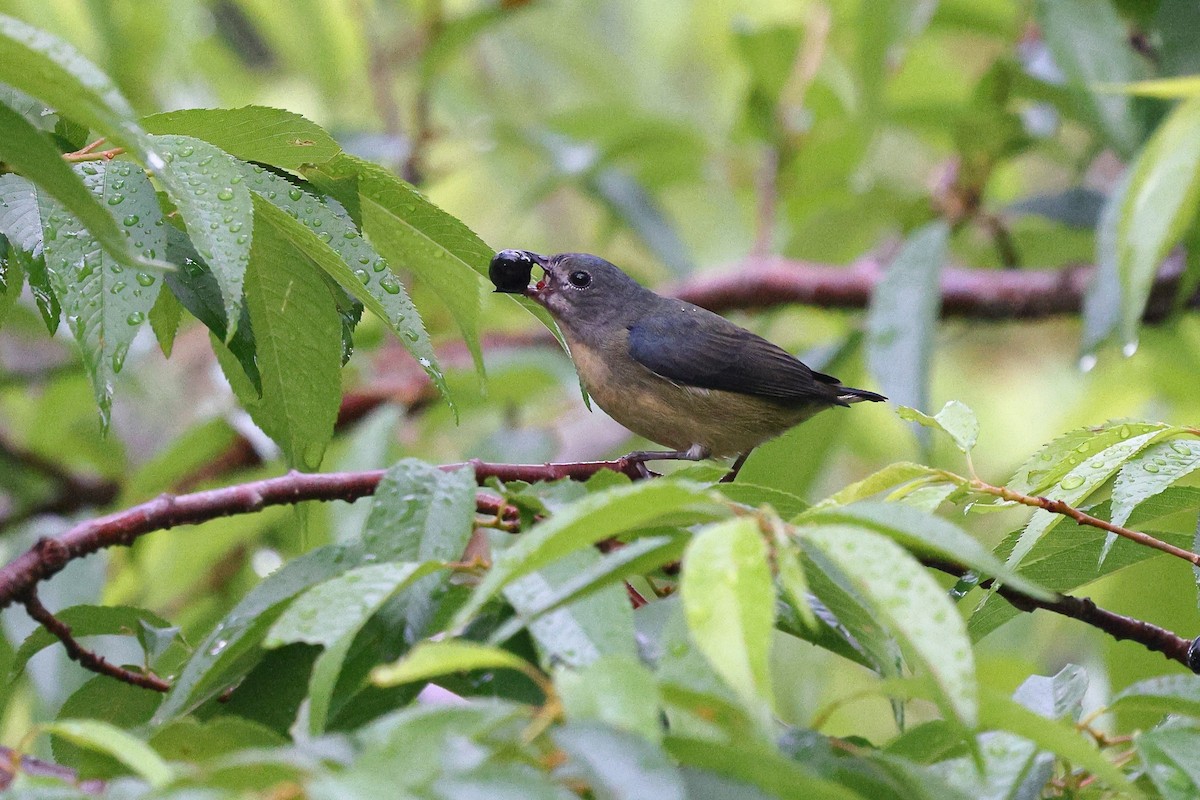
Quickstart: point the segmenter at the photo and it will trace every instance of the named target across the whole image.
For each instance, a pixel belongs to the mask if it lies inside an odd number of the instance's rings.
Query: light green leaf
[[[741,741],[714,741],[668,736],[665,743],[666,751],[682,765],[728,777],[766,792],[773,798],[803,798],[807,800],[862,800],[862,796],[837,782],[817,775],[804,763],[783,757],[772,749]],[[729,797],[742,796],[730,793]]]
[[[254,227],[253,204],[239,164],[230,156],[208,142],[188,136],[151,136],[156,146],[160,148],[168,164],[159,177],[176,206],[199,255],[212,271],[220,288],[227,322],[226,342],[232,336],[240,319],[244,278],[250,261],[252,232]]]
[[[627,530],[639,528],[652,521],[706,498],[703,488],[693,484],[669,480],[655,480],[599,491],[571,504],[522,535],[517,542],[499,556],[472,596],[455,617],[450,627],[455,630],[463,626],[510,581],[539,569],[565,555]]]
[[[332,297],[316,266],[275,226],[269,213],[258,215],[245,283],[246,303],[254,335],[256,360],[262,381],[262,401],[247,408],[255,422],[280,446],[292,466],[309,471],[317,469],[332,435],[341,399],[341,324]],[[253,202],[256,207],[270,205],[255,194]]]
[[[128,767],[155,788],[162,788],[175,778],[175,770],[144,742],[117,727],[97,720],[79,719],[63,719],[42,726],[42,731],[62,737],[77,745],[109,755]]]
[[[940,471],[925,465],[908,462],[896,462],[865,478],[850,484],[817,504],[813,509],[819,509],[839,505],[847,505],[873,496],[887,489],[927,478],[940,476]]]
[[[51,282],[88,368],[103,423],[107,427],[115,377],[122,369],[129,347],[155,302],[162,284],[161,275],[129,266],[127,260],[116,259],[106,250],[101,250],[83,223],[50,197],[38,194],[44,226],[44,255]],[[84,164],[79,167],[85,185],[117,214],[123,215],[123,238],[128,237],[150,260],[164,255],[166,248],[164,223],[153,187],[142,169],[125,160],[102,164]]]
[[[1121,333],[1127,343],[1135,343],[1139,324],[1155,277],[1164,258],[1194,221],[1200,200],[1200,97],[1180,103],[1157,129],[1134,163],[1118,229],[1117,258],[1122,291]]]
[[[1146,423],[1118,420],[1107,422],[1100,426],[1078,428],[1058,437],[1041,448],[1021,465],[1007,483],[1008,488],[1024,494],[1040,494],[1056,484],[1082,461],[1094,453],[1100,452],[1113,445],[1152,431],[1164,430],[1167,426],[1162,423]]]
[[[328,205],[326,201],[261,168],[242,164],[248,187],[271,204],[256,203],[256,213],[270,221],[287,239],[393,330],[453,408],[446,383],[428,334],[401,281],[355,227],[348,215]]]
[[[1050,719],[1026,708],[1017,702],[991,689],[981,691],[979,723],[981,728],[1007,731],[1027,739],[1075,765],[1091,772],[1114,789],[1131,797],[1141,797],[1121,771],[1084,739],[1074,725]]]
[[[1168,487],[1200,467],[1200,442],[1193,440],[1175,440],[1161,442],[1146,448],[1142,453],[1124,464],[1114,483],[1112,493],[1112,523],[1123,527],[1135,507],[1147,499],[1162,492]]]
[[[1133,708],[1159,712],[1166,714],[1184,714],[1195,717],[1200,717],[1200,675],[1167,675],[1139,681],[1127,687],[1116,695],[1110,704],[1110,708]]]
[[[867,318],[868,341],[867,346],[869,368],[884,391],[895,403],[920,409],[928,407],[930,367],[940,305],[940,277],[948,246],[949,226],[940,221],[925,226],[911,235],[873,291]]]
[[[128,267],[161,269],[163,262],[154,263],[138,255],[131,247],[113,215],[82,182],[79,175],[63,160],[59,151],[21,116],[0,103],[0,159],[6,162],[52,197],[79,219],[106,254],[117,263]],[[26,235],[16,237],[21,244],[30,243],[28,220],[23,220],[18,230],[26,230]],[[3,29],[4,17],[0,15],[0,34]],[[26,211],[22,216],[27,217],[29,208],[23,204]],[[36,248],[24,248],[33,253]]]
[[[127,149],[155,173],[159,173],[166,164],[134,120],[134,112],[113,81],[66,41],[9,16],[0,15],[0,81],[36,97],[61,114],[102,134],[114,143]]]
[[[553,742],[568,756],[568,765],[582,772],[592,787],[594,797],[609,800],[685,800],[688,796],[678,770],[663,750],[640,737],[628,732],[597,723],[570,722],[552,733]]]
[[[343,153],[304,174],[328,192],[330,184],[356,187],[362,229],[393,267],[412,271],[420,281],[429,286],[449,309],[459,328],[481,374],[483,369],[478,339],[478,319],[480,311],[480,294],[493,251],[460,221],[431,203],[412,187],[381,167]]]
[[[186,109],[152,115],[141,120],[142,127],[149,133],[163,135],[174,134],[190,136],[205,140],[239,159],[269,164],[298,171],[303,165],[325,162],[342,151],[333,138],[319,126],[300,115],[283,109],[252,105],[234,109]]]
[[[680,590],[686,620],[693,640],[715,670],[739,696],[747,708],[758,714],[768,713],[774,704],[769,659],[775,612],[775,588],[763,538],[754,519],[741,518],[718,523],[708,527],[695,536],[685,551]]]
[[[1200,789],[1200,732],[1193,728],[1167,728],[1143,732],[1135,736],[1135,744],[1146,775],[1159,791],[1164,800],[1188,800],[1197,796]]]
[[[969,453],[977,442],[979,431],[978,420],[971,409],[960,401],[950,400],[936,415],[930,416],[916,409],[902,406],[898,409],[898,416],[906,421],[915,422],[924,427],[942,431],[951,437],[957,447],[964,453]]]
[[[662,702],[654,673],[635,656],[625,655],[606,655],[581,669],[559,668],[554,673],[554,680],[568,722],[595,721],[638,735],[651,742],[661,742],[663,731],[661,712]]]
[[[370,673],[373,684],[385,687],[426,680],[451,673],[487,669],[507,668],[519,671],[528,675],[537,674],[533,666],[523,659],[506,650],[460,639],[448,639],[421,643],[399,660],[391,664],[378,667]]]
[[[152,721],[155,727],[190,711],[204,701],[218,694],[231,682],[235,682],[248,672],[261,657],[260,642],[291,599],[308,588],[352,568],[361,556],[360,552],[347,548],[327,546],[312,551],[292,560],[266,578],[245,596],[200,643],[174,683]]]
[[[1169,99],[1186,99],[1200,96],[1200,76],[1192,75],[1179,76],[1097,86],[1096,88],[1100,91],[1146,97]]]
[[[1121,155],[1128,157],[1136,151],[1144,132],[1128,96],[1101,91],[1104,86],[1138,80],[1145,72],[1127,41],[1128,29],[1110,0],[1038,0],[1035,7],[1038,24],[1057,65],[1064,73],[1089,116],[1099,127]]]
[[[916,508],[901,504],[869,501],[846,506],[814,509],[798,518],[797,525],[850,524],[887,536],[918,557],[933,557],[959,563],[984,575],[993,577],[1032,597],[1045,600],[1054,599],[1054,593],[1043,589],[1006,566],[967,532],[950,521]]]
[[[169,289],[164,291],[159,291],[155,302],[148,315],[149,322],[164,355],[169,358],[173,348],[173,344],[180,324],[182,320],[183,306]]]
[[[444,566],[439,562],[395,562],[361,566],[311,588],[295,599],[272,626],[262,645],[268,649],[295,642],[319,645],[325,649],[315,662],[309,682],[309,732],[315,736],[324,731],[334,690],[354,638],[373,615],[393,596],[420,578]]]
[[[1096,268],[1085,292],[1082,311],[1083,325],[1080,367],[1090,370],[1096,363],[1095,350],[1120,328],[1124,298],[1118,259],[1118,248],[1124,205],[1134,171],[1127,168],[1112,188],[1102,207],[1095,234],[1095,254]]]
[[[845,525],[829,525],[816,528],[798,528],[805,549],[814,548],[840,573],[840,579],[848,582],[873,613],[877,621],[897,637],[910,664],[931,676],[938,690],[942,708],[965,725],[974,726],[978,710],[974,661],[964,622],[948,595],[915,559],[891,540],[881,535]]]
[[[13,173],[0,174],[0,234],[5,235],[11,245],[33,256],[40,256],[42,248],[42,219],[35,185],[25,178]],[[72,180],[78,181],[78,178],[72,175]],[[94,202],[94,198],[89,198],[89,202]]]

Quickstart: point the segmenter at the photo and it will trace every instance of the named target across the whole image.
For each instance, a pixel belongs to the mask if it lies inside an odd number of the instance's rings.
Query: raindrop
[[[183,147],[180,151],[180,155],[186,158],[192,156],[194,153],[194,147],[189,145]]]
[[[343,238],[350,240],[356,239],[358,235],[356,231],[348,230],[343,233]]]
[[[370,275],[365,270],[359,269],[354,271],[355,277],[364,285],[370,282]]]
[[[235,240],[236,244],[243,245],[247,242],[248,238],[245,234],[241,235],[238,235]]]
[[[393,276],[386,276],[380,280],[380,285],[384,290],[386,292],[393,295],[399,294],[400,290],[399,282]]]
[[[236,185],[242,181],[242,175],[235,175],[230,178],[230,183]]]
[[[1128,438],[1131,434],[1131,428],[1127,425],[1122,425],[1118,431],[1118,435],[1122,438]]]
[[[1092,371],[1096,367],[1098,360],[1094,354],[1086,354],[1081,356],[1078,363],[1078,368],[1085,373]]]
[[[373,270],[376,272],[380,272],[384,271],[387,267],[387,263],[382,259],[376,259],[373,265]]]
[[[1153,473],[1157,473],[1160,471],[1160,467],[1154,463],[1148,462],[1143,465],[1146,472]]]
[[[127,285],[124,281],[118,281],[111,286],[110,293],[116,295],[123,291]]]
[[[121,179],[116,179],[112,185],[115,190],[123,190],[125,185],[125,181]]]
[[[115,206],[121,204],[125,199],[125,195],[118,193],[111,195],[107,200],[107,203],[111,206]]]
[[[97,175],[98,171],[95,166],[85,163],[81,168],[82,172],[88,175]]]
[[[111,361],[114,373],[122,370],[126,356],[128,352],[128,343],[122,343],[113,353]]]
[[[222,201],[228,201],[233,199],[234,195],[232,189],[228,188],[224,188],[219,191],[217,195],[218,199]]]
[[[127,227],[132,227],[138,224],[140,219],[137,215],[131,214],[126,216],[123,220],[123,224]]]
[[[194,190],[194,194],[198,196],[203,196],[207,194],[207,189],[203,187],[199,187]]]
[[[229,643],[225,640],[218,640],[208,651],[208,656],[215,656],[220,654]]]
[[[131,326],[140,325],[145,319],[145,314],[140,311],[136,311],[129,314],[126,319],[127,324]]]
[[[1171,447],[1175,452],[1184,455],[1193,455],[1192,449],[1182,442],[1172,442]]]
[[[1166,458],[1160,456],[1153,459],[1154,463],[1160,466],[1166,466],[1168,462]]]
[[[141,286],[148,287],[153,285],[155,281],[154,276],[144,272],[139,272],[136,276],[136,280]]]
[[[1136,354],[1139,344],[1136,339],[1125,343],[1122,348],[1122,353],[1126,358],[1131,357]]]
[[[404,332],[405,338],[412,342],[417,342],[420,338],[418,333],[414,330],[409,329]],[[419,359],[422,366],[427,368],[427,367],[431,366],[431,362],[426,358]]]
[[[199,166],[206,166],[213,161],[214,155],[210,154],[202,159],[198,162]]]
[[[229,230],[235,233],[239,232],[243,226],[242,222],[234,222],[230,225]]]
[[[1091,444],[1088,442],[1083,442],[1076,448],[1076,452],[1085,453],[1089,452],[1091,448]]]
[[[291,200],[295,201],[299,201],[302,197],[303,193],[300,189],[296,188],[292,188],[288,193]]]
[[[331,238],[332,238],[329,232],[325,231],[318,232],[318,237],[322,242],[326,243],[330,242]]]
[[[1084,481],[1084,477],[1077,475],[1068,475],[1062,479],[1060,485],[1065,490],[1071,490],[1076,489],[1083,485]]]

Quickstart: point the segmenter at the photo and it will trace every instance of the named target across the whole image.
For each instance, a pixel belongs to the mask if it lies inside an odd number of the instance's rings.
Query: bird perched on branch
[[[573,253],[545,256],[527,251],[504,250],[491,261],[489,274],[498,292],[524,294],[545,307],[559,324],[585,388],[602,409],[631,431],[673,450],[632,452],[626,458],[638,462],[663,459],[699,460],[712,457],[738,456],[727,479],[734,477],[752,449],[829,407],[887,399],[876,392],[844,386],[837,378],[815,371],[778,346],[704,308],[651,292],[606,260],[593,255]],[[545,277],[530,287],[533,266],[542,268]]]

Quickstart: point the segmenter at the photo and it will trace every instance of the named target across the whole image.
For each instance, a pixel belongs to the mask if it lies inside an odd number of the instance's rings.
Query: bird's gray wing
[[[813,371],[789,353],[764,339],[716,315],[698,308],[662,313],[640,320],[629,327],[629,353],[635,360],[653,372],[679,385],[734,392],[790,403],[816,402],[845,405],[838,397],[840,385],[836,379]]]

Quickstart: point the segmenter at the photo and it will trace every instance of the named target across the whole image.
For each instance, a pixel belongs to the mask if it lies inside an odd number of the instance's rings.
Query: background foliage
[[[0,0],[0,550],[6,562],[73,524],[168,493],[238,485],[296,471],[390,469],[369,501],[274,504],[77,558],[37,593],[91,651],[171,685],[165,694],[84,671],[21,606],[29,597],[5,595],[0,743],[71,768],[84,783],[17,769],[17,796],[169,796],[200,788],[219,796],[599,797],[1190,797],[1200,795],[1200,685],[1182,664],[1063,616],[1020,613],[980,577],[1041,601],[1081,588],[1100,605],[1191,638],[1197,631],[1195,578],[1187,563],[1022,501],[1043,495],[1183,549],[1196,549],[1200,327],[1193,312],[1200,157],[1200,18],[1191,0],[927,0],[689,3],[498,2]],[[488,294],[484,271],[494,248],[600,252],[648,284],[681,292],[719,274],[752,284],[771,268],[843,267],[876,281],[866,311],[772,301],[730,315],[851,384],[879,389],[924,414],[879,407],[830,412],[760,449],[730,487],[705,465],[642,483],[601,471],[585,482],[517,480],[431,467],[470,459],[535,463],[612,457],[641,445],[584,403],[568,359],[518,301]],[[1077,315],[939,319],[938,282],[949,267],[1016,276],[1063,268],[1057,294],[1086,294]],[[956,584],[921,563],[973,571]]]

